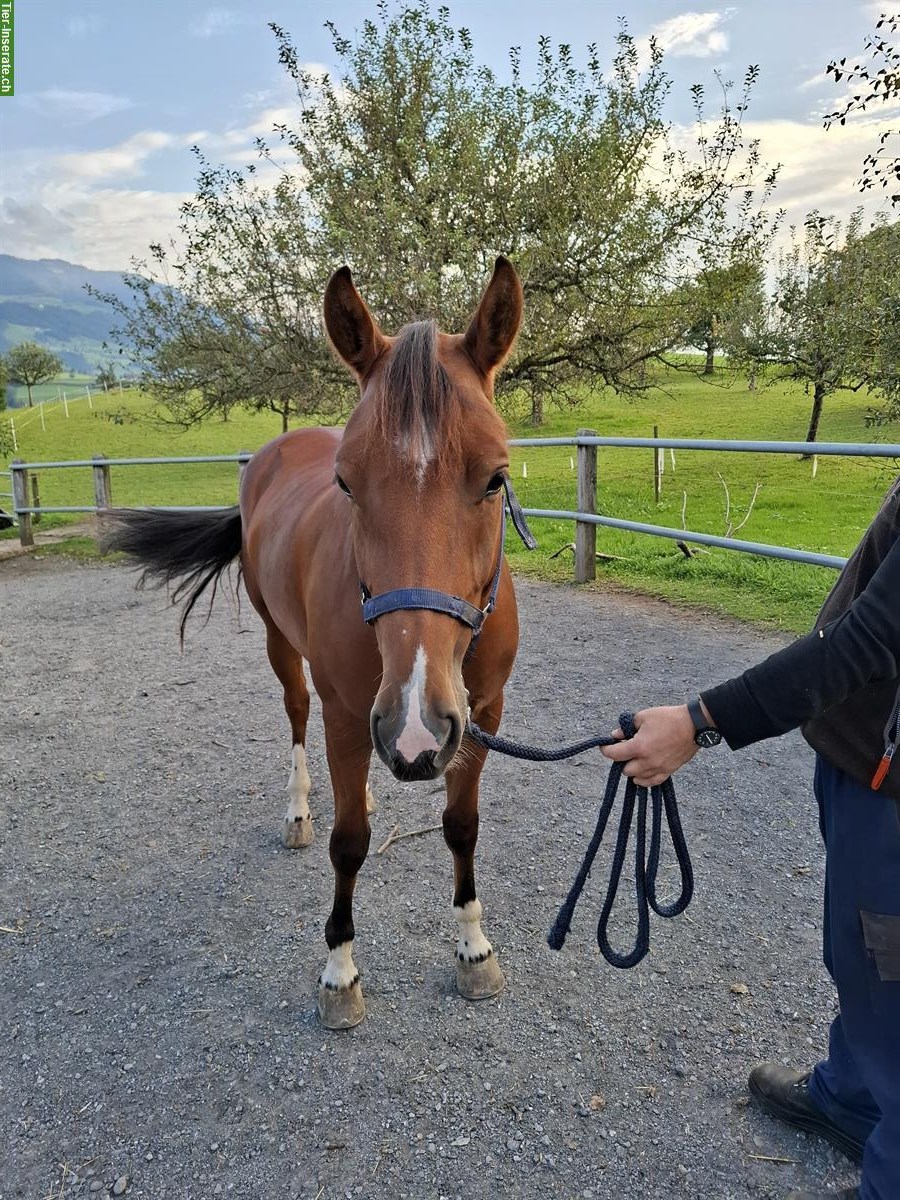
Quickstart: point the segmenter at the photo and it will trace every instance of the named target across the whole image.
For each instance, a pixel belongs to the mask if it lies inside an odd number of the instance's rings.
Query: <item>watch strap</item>
[[[697,734],[711,727],[702,710],[699,698],[696,698],[688,702],[687,707]]]

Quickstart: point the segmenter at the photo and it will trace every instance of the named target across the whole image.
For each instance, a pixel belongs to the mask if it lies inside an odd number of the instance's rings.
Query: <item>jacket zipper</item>
[[[873,775],[870,786],[872,790],[879,790],[890,770],[900,735],[900,690],[899,690],[887,722],[884,733],[884,753]]]

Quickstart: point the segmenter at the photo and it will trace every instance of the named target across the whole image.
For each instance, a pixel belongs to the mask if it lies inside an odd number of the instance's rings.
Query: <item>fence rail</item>
[[[592,430],[582,430],[574,437],[523,438],[510,440],[510,445],[518,448],[575,447],[578,455],[577,494],[578,510],[525,509],[530,518],[574,521],[576,528],[575,551],[575,578],[582,583],[596,576],[596,527],[606,527],[839,570],[847,561],[842,557],[611,517],[597,513],[597,451],[605,447],[663,450],[682,450],[879,458],[900,459],[900,443],[820,443],[667,438],[600,437]],[[26,462],[17,458],[10,464],[15,514],[22,546],[33,545],[32,523],[44,513],[100,512],[112,505],[111,467],[201,464],[206,463],[237,463],[240,471],[253,455],[248,451],[239,451],[233,454],[109,459],[99,454],[90,459],[40,462]],[[70,468],[92,469],[95,504],[59,506],[40,504],[33,472]],[[213,511],[223,506],[158,506],[166,511]],[[32,496],[29,504],[29,477],[31,473]]]

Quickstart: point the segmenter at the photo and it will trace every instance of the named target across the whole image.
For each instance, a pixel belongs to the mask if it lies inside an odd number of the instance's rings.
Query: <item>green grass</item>
[[[604,514],[680,528],[685,493],[687,529],[725,533],[725,482],[730,490],[733,522],[741,520],[757,483],[761,487],[749,519],[735,537],[835,554],[849,554],[867,526],[897,468],[896,461],[820,458],[814,478],[812,463],[793,456],[677,451],[674,467],[667,453],[660,504],[654,501],[652,451],[602,448],[598,454],[598,509]],[[617,559],[598,563],[598,588],[606,582],[737,617],[768,622],[795,632],[808,628],[835,577],[833,571],[715,549],[686,559],[672,541],[598,528],[597,549]],[[586,426],[604,435],[651,436],[655,423],[663,436],[804,440],[810,399],[797,386],[779,383],[750,394],[743,385],[710,384],[688,373],[665,376],[665,387],[632,403],[610,393],[593,396],[575,413],[549,409],[547,423],[537,432],[522,422],[511,424],[513,436],[567,436]],[[276,415],[236,413],[232,418],[183,433],[152,421],[153,405],[143,396],[128,394],[95,398],[92,413],[84,400],[70,405],[68,421],[60,408],[45,409],[45,431],[34,414],[16,414],[20,457],[32,460],[72,459],[102,453],[110,457],[230,453],[259,447],[281,430]],[[235,464],[113,469],[112,486],[115,504],[234,503],[238,484]],[[575,472],[569,467],[574,448],[514,449],[511,476],[525,507],[575,509]],[[510,533],[508,551],[515,569],[549,579],[572,579],[572,556],[567,551],[552,561],[548,556],[575,537],[571,522],[533,521],[540,547],[530,555]],[[849,393],[828,398],[819,439],[833,441],[875,440],[865,424],[866,397]],[[44,504],[91,503],[91,472],[86,469],[41,472],[41,497]],[[107,416],[124,408],[125,423],[114,424]],[[900,440],[897,428],[882,433],[884,440]],[[47,516],[43,528],[62,520]]]
[[[674,472],[667,452],[660,504],[654,501],[652,450],[602,449],[598,451],[598,510],[606,515],[680,528],[685,492],[687,529],[721,534],[725,533],[725,481],[730,491],[733,523],[742,519],[757,483],[761,486],[750,518],[735,537],[839,555],[850,553],[869,522],[898,466],[894,461],[821,457],[814,478],[811,463],[795,456],[677,451]],[[749,619],[766,621],[796,632],[808,628],[835,577],[833,571],[715,549],[687,560],[672,541],[598,528],[597,550],[623,559],[598,564],[598,580],[612,580],[622,586]],[[632,403],[606,393],[575,414],[552,413],[540,434],[567,436],[578,426],[594,428],[602,435],[651,436],[656,424],[662,436],[735,439],[804,440],[809,402],[802,389],[782,382],[751,394],[744,386],[724,387],[684,373],[668,377],[665,390]],[[513,451],[513,478],[520,499],[528,507],[575,509],[576,488],[569,447]],[[547,555],[573,539],[571,523],[535,521],[540,548],[532,557],[514,540],[508,546],[514,567],[558,579],[571,576],[571,554],[548,563]],[[830,398],[820,431],[820,441],[875,441],[865,424],[866,398],[848,393]],[[514,433],[524,437],[535,431],[518,424]],[[522,478],[522,462],[527,462],[528,478]]]

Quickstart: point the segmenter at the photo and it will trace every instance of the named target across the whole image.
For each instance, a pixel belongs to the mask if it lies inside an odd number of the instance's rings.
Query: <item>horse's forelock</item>
[[[391,348],[381,380],[376,402],[378,425],[384,439],[414,464],[422,476],[431,463],[443,459],[455,444],[455,433],[459,418],[459,404],[448,375],[438,356],[438,327],[434,320],[409,323],[398,334]]]

